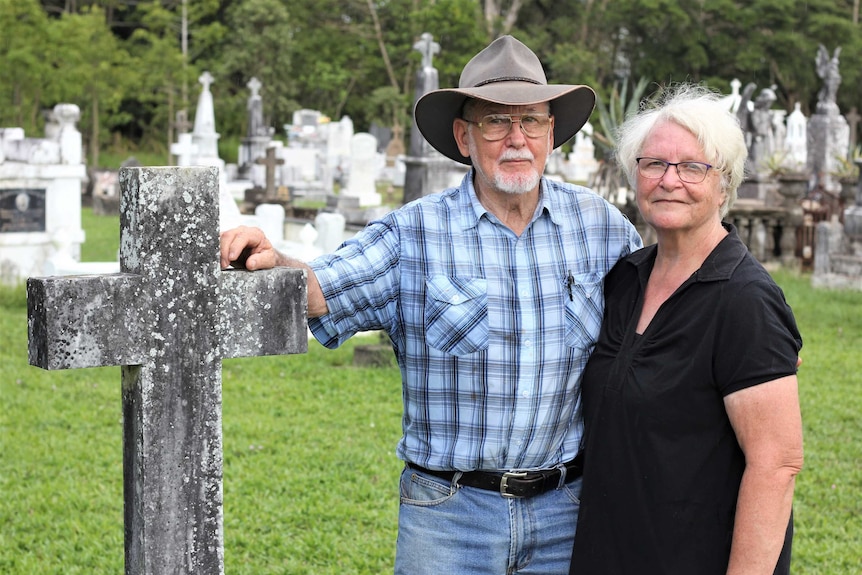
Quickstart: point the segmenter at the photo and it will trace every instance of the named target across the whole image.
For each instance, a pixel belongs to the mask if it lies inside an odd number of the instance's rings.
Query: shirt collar
[[[462,192],[460,201],[461,203],[462,225],[465,230],[477,226],[482,216],[486,214],[490,218],[494,216],[480,203],[473,184],[474,168],[471,168],[462,180],[460,187]],[[540,196],[538,204],[531,221],[532,225],[546,210],[555,224],[560,225],[554,216],[559,207],[550,200],[547,191],[547,180],[543,176],[540,181]]]
[[[728,280],[749,251],[739,237],[736,227],[731,224],[722,222],[723,227],[728,231],[728,235],[724,237],[707,257],[694,277],[694,281],[704,282]],[[639,276],[645,281],[652,269],[657,251],[657,245],[653,244],[632,254],[627,261],[637,268]]]

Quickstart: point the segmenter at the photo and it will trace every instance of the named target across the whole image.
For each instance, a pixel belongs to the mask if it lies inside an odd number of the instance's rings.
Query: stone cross
[[[258,98],[260,89],[262,86],[261,82],[255,77],[252,77],[246,85],[250,89],[251,93],[251,98]]]
[[[179,133],[187,133],[191,129],[192,125],[188,118],[187,110],[178,110],[175,115],[175,127]]]
[[[265,193],[264,198],[267,200],[278,200],[275,185],[275,170],[277,165],[284,165],[284,159],[276,158],[276,149],[273,147],[267,147],[265,158],[259,158],[255,160],[255,164],[264,165],[266,170],[265,183]]]
[[[439,53],[440,49],[440,45],[433,41],[433,36],[429,33],[426,32],[421,35],[419,41],[414,44],[413,48],[422,54],[422,68],[428,68],[432,67],[433,55]]]
[[[199,77],[199,81],[203,86],[203,91],[209,91],[211,86],[214,81],[214,77],[210,73],[209,71],[204,71]]]
[[[185,132],[181,132],[178,136],[178,141],[171,144],[170,149],[171,154],[176,157],[177,165],[183,167],[192,165],[192,159],[198,152],[198,146],[194,143],[192,134]]]
[[[119,174],[121,189],[120,274],[30,278],[27,283],[30,364],[49,370],[121,365],[122,381],[125,556],[125,575],[156,575],[175,574],[222,575],[224,571],[222,496],[221,359],[226,358],[307,352],[306,284],[305,271],[283,268],[257,272],[219,269],[218,169],[213,167],[161,168],[123,168]]]

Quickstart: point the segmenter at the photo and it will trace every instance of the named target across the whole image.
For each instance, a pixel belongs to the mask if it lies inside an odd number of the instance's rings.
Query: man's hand
[[[279,257],[278,253],[260,229],[255,227],[240,226],[224,232],[220,235],[220,265],[223,270],[229,266],[251,270],[269,269],[276,265]]]
[[[328,308],[320,286],[313,270],[305,262],[284,255],[277,251],[259,228],[241,226],[223,232],[220,236],[220,264],[222,269],[232,266],[236,268],[244,268],[252,271],[268,269],[278,266],[287,267],[304,270],[307,278],[308,317],[313,318],[328,314]]]

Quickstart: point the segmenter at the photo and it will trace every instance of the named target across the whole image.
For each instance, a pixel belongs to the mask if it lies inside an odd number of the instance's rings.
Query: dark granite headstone
[[[120,273],[111,275],[32,278],[28,280],[29,363],[47,369],[121,365],[124,438],[125,560],[127,575],[189,574],[220,575],[224,572],[222,501],[221,360],[226,358],[307,352],[306,284],[305,271],[283,268],[257,272],[219,269],[218,168],[209,167],[175,168],[125,168],[120,171],[121,202]]]
[[[13,233],[42,232],[46,231],[45,212],[46,189],[1,189],[0,194],[0,233]]]

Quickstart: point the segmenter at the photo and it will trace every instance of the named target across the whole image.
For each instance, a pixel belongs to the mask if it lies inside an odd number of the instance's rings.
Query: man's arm
[[[277,251],[259,228],[241,226],[224,232],[220,235],[220,264],[222,269],[232,266],[238,268],[244,268],[252,271],[280,267],[296,268],[305,270],[307,275],[308,317],[319,317],[328,313],[326,302],[314,271],[303,261],[289,257]]]
[[[784,536],[790,518],[796,474],[801,470],[803,461],[802,427],[798,394],[797,378],[794,374],[732,393],[725,398],[726,409],[745,457],[745,467],[738,497],[728,575],[772,574],[784,542]]]

